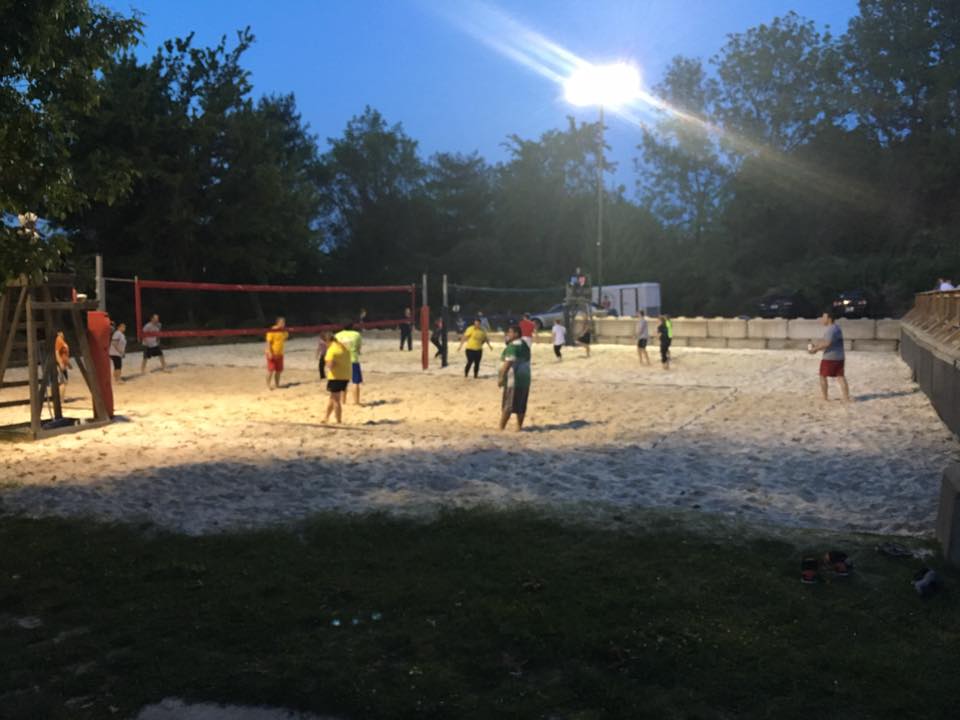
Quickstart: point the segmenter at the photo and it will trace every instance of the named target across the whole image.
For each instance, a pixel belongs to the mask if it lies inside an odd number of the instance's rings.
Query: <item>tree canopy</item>
[[[98,113],[101,90],[98,71],[121,50],[135,43],[142,24],[138,17],[127,18],[84,0],[0,0],[0,127],[0,212],[13,215],[36,214],[46,220],[60,220],[68,213],[98,199],[111,200],[127,187],[130,179],[123,169],[114,169],[105,153],[99,150],[84,156],[77,154],[78,124]],[[23,232],[9,222],[0,223],[0,278],[23,272],[33,273],[58,262],[68,247],[60,234]],[[96,182],[85,184],[78,179],[89,174],[96,175]]]

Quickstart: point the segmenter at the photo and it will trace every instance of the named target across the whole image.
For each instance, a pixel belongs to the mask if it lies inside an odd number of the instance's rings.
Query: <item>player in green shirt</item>
[[[507,344],[501,355],[501,365],[498,376],[498,386],[503,388],[500,425],[500,430],[505,429],[511,414],[516,415],[518,431],[522,430],[531,382],[531,355],[529,346],[523,342],[519,326],[513,325],[507,329],[505,336]]]

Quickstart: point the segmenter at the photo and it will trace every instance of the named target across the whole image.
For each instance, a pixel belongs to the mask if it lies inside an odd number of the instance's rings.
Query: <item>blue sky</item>
[[[140,10],[146,23],[145,42],[139,53],[148,58],[163,40],[195,32],[197,44],[210,45],[248,24],[258,39],[243,61],[252,72],[255,94],[294,92],[301,115],[326,148],[326,138],[340,136],[348,120],[369,105],[381,111],[390,123],[400,122],[411,137],[418,141],[424,158],[437,151],[478,152],[492,163],[506,158],[502,144],[510,133],[534,139],[547,130],[564,126],[567,114],[593,121],[596,111],[568,106],[559,85],[491,47],[508,39],[506,22],[489,23],[492,14],[513,21],[513,29],[524,27],[592,63],[626,59],[640,66],[645,86],[655,86],[669,60],[677,54],[707,59],[721,48],[728,34],[740,32],[793,10],[840,35],[857,11],[856,0],[526,0],[483,4],[470,0],[177,0],[107,0],[106,5],[121,11]],[[617,177],[633,195],[632,160],[640,131],[616,118],[609,118],[607,140],[620,167]]]

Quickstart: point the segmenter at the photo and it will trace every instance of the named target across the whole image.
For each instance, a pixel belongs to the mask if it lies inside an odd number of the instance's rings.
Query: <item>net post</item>
[[[421,353],[422,369],[427,370],[429,366],[429,334],[430,320],[427,290],[427,275],[425,272],[422,277],[422,298],[423,300],[421,310]]]
[[[142,329],[143,325],[142,320],[142,311],[141,288],[139,277],[135,275],[134,279],[135,299],[135,315],[136,331],[138,343],[143,343],[143,334]]]
[[[95,277],[98,308],[99,312],[106,312],[106,282],[103,271],[103,255],[98,252],[95,256]]]
[[[443,274],[442,279],[442,300],[441,315],[443,326],[443,331],[441,337],[441,367],[448,367],[448,339],[449,313],[448,290],[448,278],[447,274]]]

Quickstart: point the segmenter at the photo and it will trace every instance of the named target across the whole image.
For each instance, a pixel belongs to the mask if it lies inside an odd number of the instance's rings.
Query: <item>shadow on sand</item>
[[[578,430],[591,425],[601,425],[606,424],[606,421],[594,422],[578,419],[569,421],[565,423],[557,423],[545,425],[533,426],[524,429],[524,432],[534,433],[541,432],[549,432],[565,430]]]
[[[853,399],[857,402],[866,402],[881,399],[889,399],[914,395],[918,393],[919,389],[883,392],[871,393],[854,396]]]

